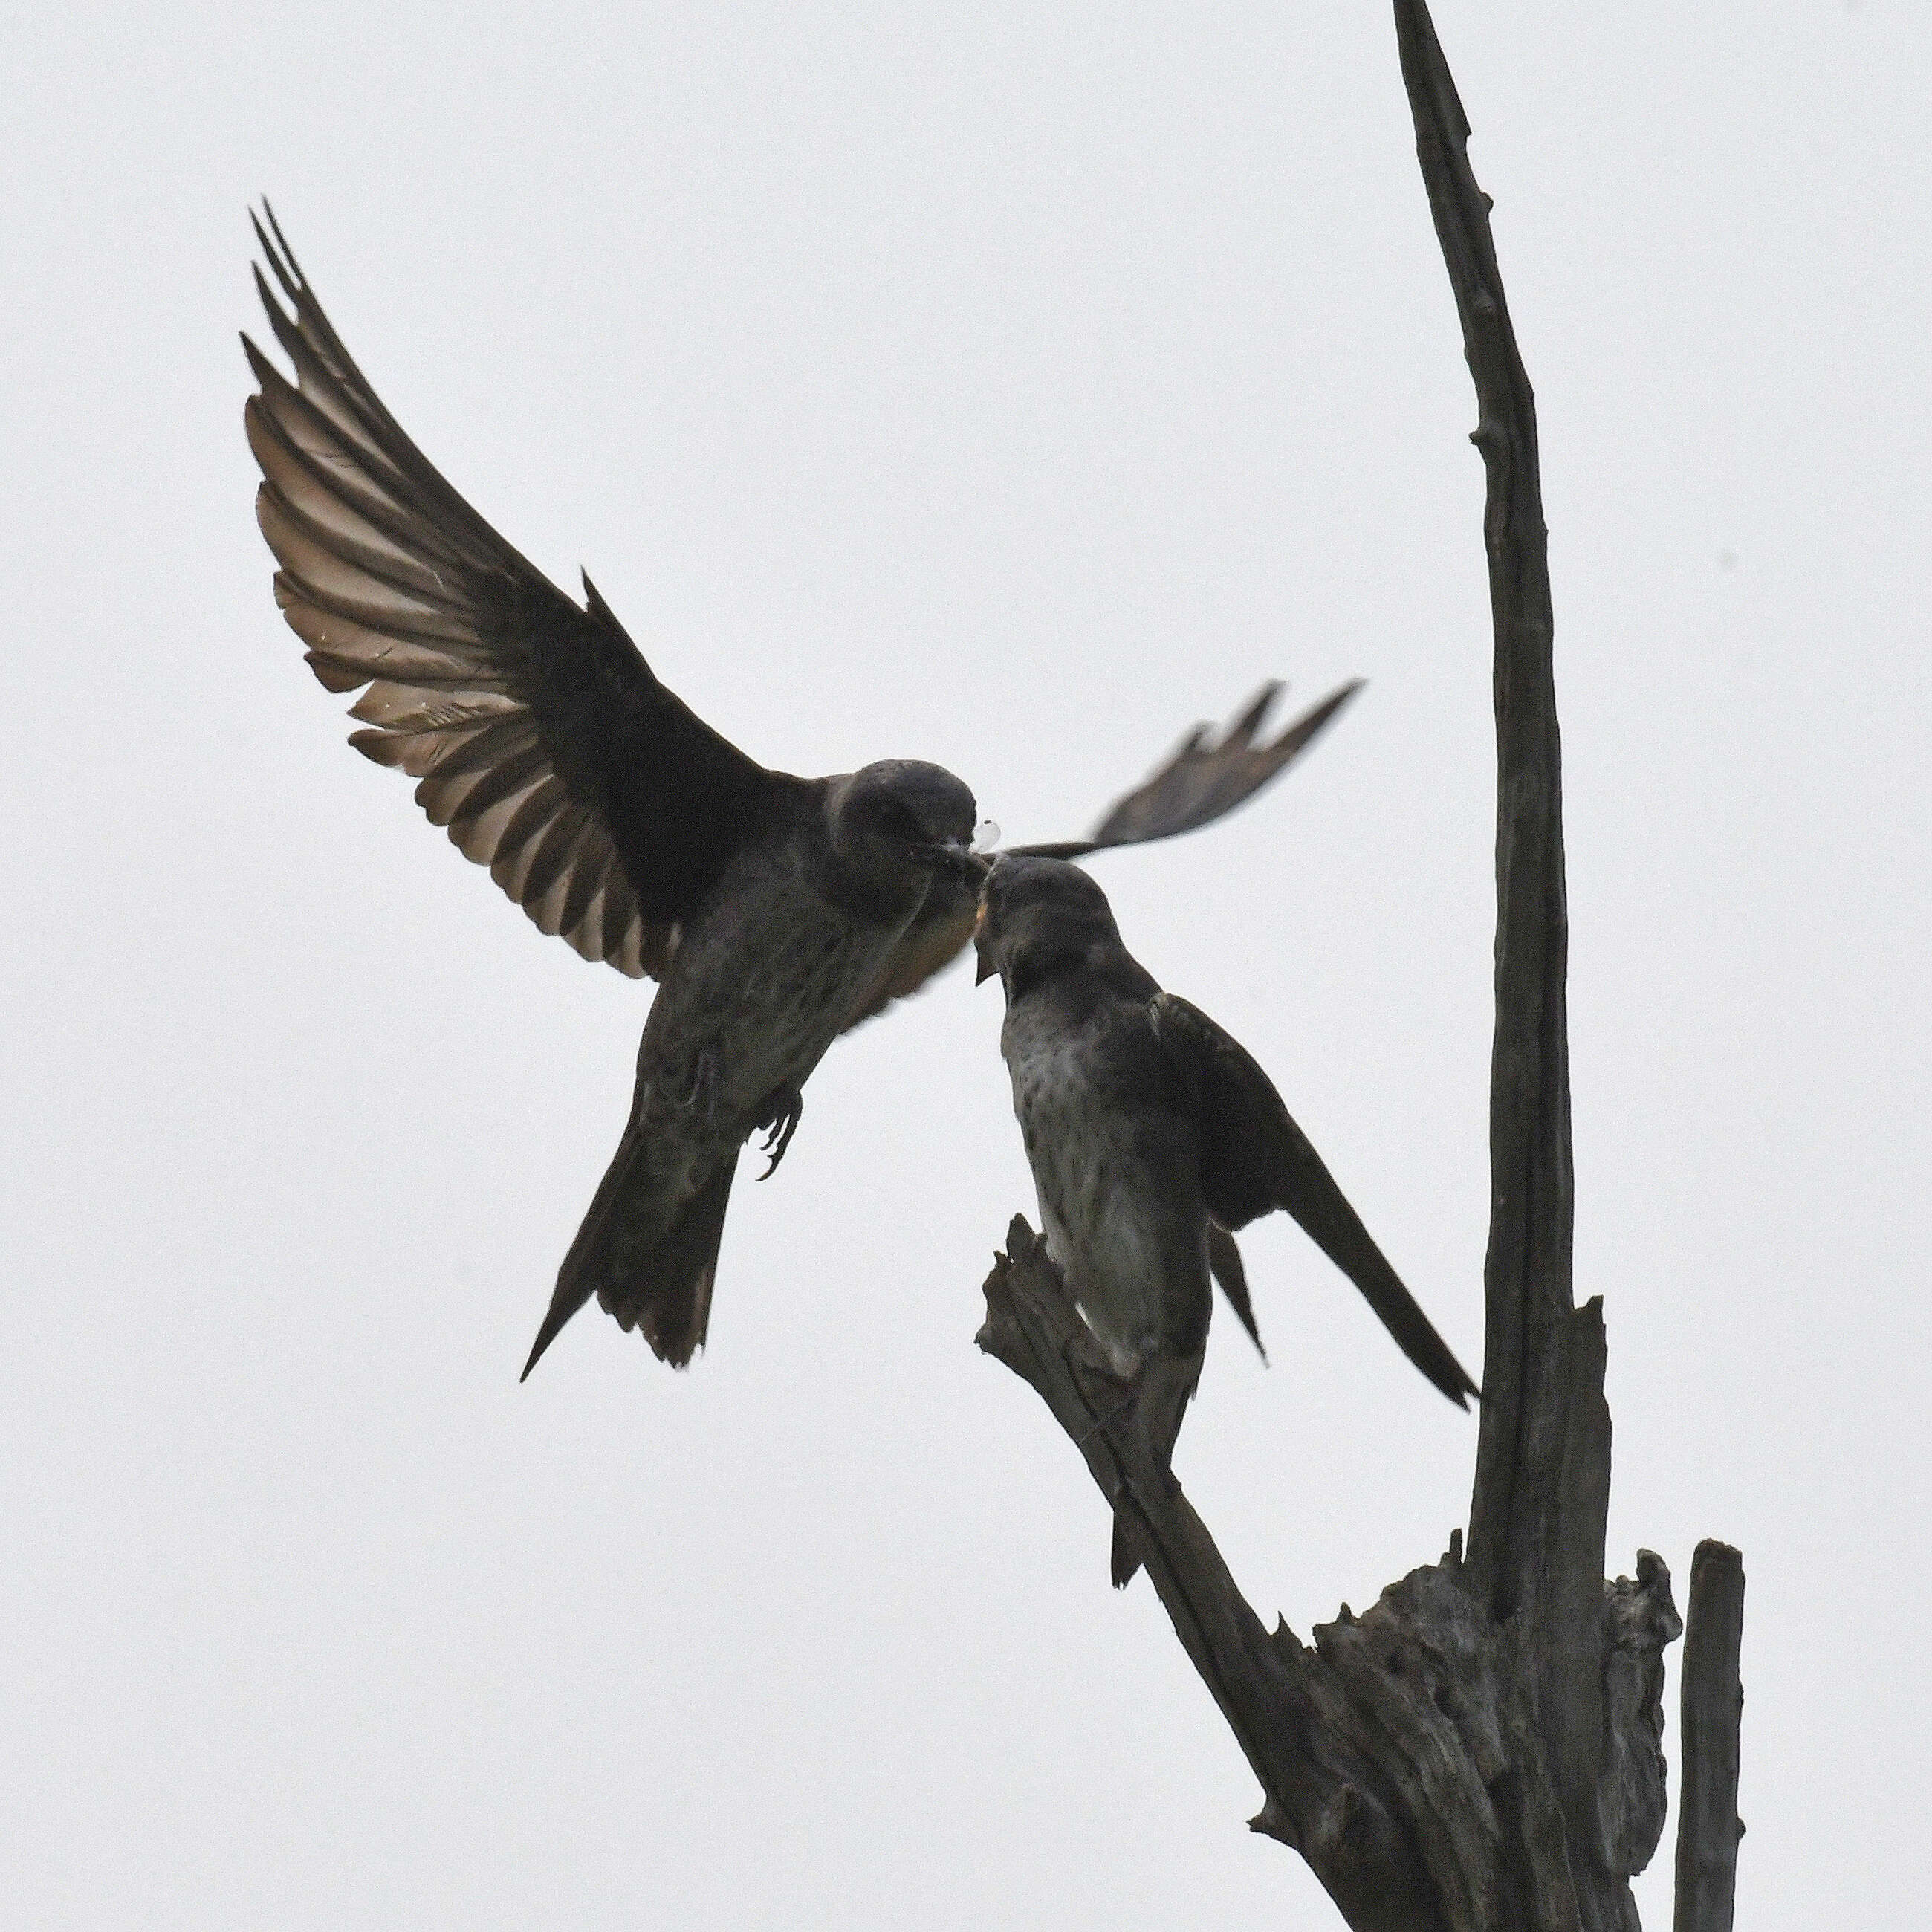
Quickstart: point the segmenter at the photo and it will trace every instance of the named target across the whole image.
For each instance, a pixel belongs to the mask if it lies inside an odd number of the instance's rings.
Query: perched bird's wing
[[[1460,1406],[1478,1390],[1382,1253],[1257,1063],[1232,1037],[1187,1000],[1162,992],[1149,1004],[1159,1037],[1195,1122],[1201,1153],[1203,1199],[1215,1222],[1232,1231],[1276,1208],[1285,1209],[1360,1291],[1409,1359],[1438,1389]]]
[[[1210,1220],[1208,1234],[1210,1270],[1265,1364],[1268,1360],[1253,1312],[1242,1258],[1232,1232]]]
[[[1246,801],[1294,761],[1362,687],[1360,680],[1345,683],[1292,722],[1272,740],[1257,744],[1256,738],[1274,700],[1285,687],[1273,680],[1263,686],[1216,740],[1210,740],[1210,726],[1197,724],[1162,766],[1139,787],[1117,801],[1086,840],[1012,848],[1014,855],[1074,860],[1111,847],[1163,839],[1210,824]]]
[[[560,592],[469,507],[400,428],[348,356],[269,215],[256,234],[288,309],[256,268],[256,283],[274,334],[295,366],[294,386],[244,336],[260,391],[246,404],[246,432],[264,478],[256,498],[258,521],[279,564],[275,593],[320,681],[338,693],[368,686],[351,712],[367,724],[350,741],[371,759],[417,778],[417,802],[547,932],[634,977],[665,970],[680,923],[694,913],[740,844],[810,789],[806,782],[761,768],[705,724],[658,680],[586,578],[586,610]]]
[[[1276,680],[1266,683],[1220,736],[1210,743],[1210,726],[1198,724],[1163,764],[1138,788],[1115,802],[1092,835],[1083,841],[1008,848],[1012,856],[1073,859],[1112,847],[1160,840],[1205,826],[1240,805],[1292,764],[1361,687],[1359,680],[1340,686],[1268,742],[1256,742],[1268,709],[1284,686]],[[916,991],[962,952],[972,937],[976,912],[976,894],[969,885],[936,880],[932,891],[847,1025],[854,1026]]]

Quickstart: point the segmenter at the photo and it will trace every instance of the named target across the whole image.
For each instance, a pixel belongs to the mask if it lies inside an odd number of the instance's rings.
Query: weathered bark
[[[987,1316],[978,1341],[1040,1394],[1128,1532],[1178,1636],[1247,1757],[1266,1797],[1253,1825],[1300,1852],[1358,1932],[1431,1928],[1431,1932],[1556,1932],[1636,1923],[1634,1915],[1595,1916],[1603,1872],[1622,1882],[1648,1863],[1664,1824],[1661,1650],[1679,1631],[1667,1568],[1650,1552],[1640,1552],[1636,1580],[1596,1581],[1594,1650],[1586,1663],[1601,1730],[1585,1742],[1600,1780],[1592,1788],[1586,1892],[1557,1778],[1543,1694],[1547,1665],[1534,1651],[1541,1628],[1521,1616],[1494,1618],[1472,1581],[1457,1533],[1442,1561],[1411,1572],[1358,1618],[1344,1606],[1335,1623],[1316,1627],[1311,1648],[1280,1623],[1270,1633],[1247,1604],[1178,1483],[1153,1461],[1134,1410],[1138,1391],[1110,1376],[1040,1238],[1017,1216],[986,1286]]]
[[[1353,1928],[1472,1932],[1637,1932],[1628,1878],[1648,1865],[1666,1819],[1662,1650],[1682,1632],[1662,1559],[1640,1551],[1636,1580],[1603,1577],[1612,1450],[1600,1302],[1574,1307],[1570,1277],[1573,1204],[1565,993],[1568,937],[1551,608],[1533,395],[1516,345],[1462,107],[1423,0],[1394,0],[1398,41],[1422,170],[1477,391],[1492,607],[1498,773],[1490,1230],[1483,1400],[1466,1558],[1460,1533],[1441,1562],[1412,1571],[1358,1619],[1344,1610],[1306,1646],[1284,1627],[1264,1629],[1174,1480],[1154,1463],[1134,1414],[1138,1390],[1109,1376],[1041,1240],[1017,1218],[989,1280],[980,1343],[1036,1388],[1075,1444],[1130,1534],[1181,1640],[1253,1767],[1267,1799],[1253,1824],[1300,1852]],[[1706,1917],[1678,1919],[1680,1930],[1728,1926],[1735,1832],[1736,1669],[1742,1580],[1728,1597],[1702,1546],[1696,1582],[1709,1572],[1709,1664],[1698,1660],[1696,1827],[1689,1858]],[[1692,1686],[1686,1666],[1686,1749],[1693,1742]]]
[[[1682,1685],[1683,1777],[1676,1858],[1676,1932],[1729,1932],[1732,1925],[1736,1852],[1744,1828],[1737,1814],[1742,1690],[1738,1672],[1745,1578],[1739,1552],[1724,1544],[1708,1540],[1699,1545],[1694,1560]]]

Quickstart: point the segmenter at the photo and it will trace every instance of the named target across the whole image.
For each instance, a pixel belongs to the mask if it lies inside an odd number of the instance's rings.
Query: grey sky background
[[[1014,838],[1066,836],[1202,717],[1291,676],[1304,700],[1360,674],[1370,688],[1316,754],[1259,805],[1213,834],[1097,865],[1131,945],[1254,1049],[1444,1333],[1473,1367],[1480,1355],[1493,764],[1474,408],[1382,7],[70,8],[18,28],[4,130],[8,924],[0,1912],[10,1924],[92,1928],[1329,1925],[1334,1916],[1303,1867],[1242,1825],[1258,1795],[1148,1591],[1108,1588],[1107,1522],[1077,1460],[1035,1398],[972,1348],[980,1282],[1010,1213],[1034,1206],[997,1051],[999,996],[962,973],[838,1048],[812,1083],[802,1130],[769,1187],[740,1189],[726,1239],[710,1349],[687,1376],[593,1313],[515,1382],[557,1263],[615,1142],[648,992],[547,940],[349,750],[272,598],[242,430],[246,203],[266,189],[353,354],[417,440],[486,516],[561,583],[583,563],[679,693],[758,758],[808,772],[891,753],[944,762]],[[1926,1579],[1927,351],[1932,20],[1922,7],[1443,5],[1521,340],[1540,402],[1567,745],[1580,1294],[1605,1296],[1616,1430],[1612,1567],[1640,1544],[1686,1585],[1696,1540],[1742,1546],[1749,1577],[1740,1924],[1761,1929],[1906,1922],[1928,1779]],[[1284,1221],[1249,1244],[1271,1350],[1218,1328],[1178,1469],[1264,1613],[1305,1630],[1440,1551],[1464,1519],[1474,1424],[1426,1388],[1334,1273]],[[1647,1924],[1668,1924],[1668,1847],[1640,1886]]]

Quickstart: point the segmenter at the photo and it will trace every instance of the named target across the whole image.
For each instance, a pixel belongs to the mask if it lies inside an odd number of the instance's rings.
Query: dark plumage
[[[1360,1291],[1411,1360],[1459,1406],[1478,1390],[1383,1256],[1257,1063],[1204,1013],[1160,986],[1125,949],[1104,892],[1078,868],[1051,857],[1001,857],[984,884],[978,936],[981,978],[1000,975],[1007,1005],[1000,1040],[1049,1247],[1114,1372],[1140,1385],[1139,1412],[1159,1459],[1166,1463],[1200,1372],[1210,1312],[1210,1272],[1260,1346],[1233,1232],[1277,1208],[1287,1210]],[[1128,1581],[1136,1562],[1117,1529],[1114,1580]]]
[[[889,760],[852,774],[808,779],[760,766],[706,725],[661,683],[586,577],[580,608],[495,532],[428,462],[376,398],[331,326],[270,216],[256,231],[281,299],[257,269],[257,291],[297,378],[293,384],[244,336],[260,391],[246,404],[247,435],[262,474],[256,514],[278,565],[275,595],[319,679],[332,692],[356,691],[357,748],[417,779],[417,802],[548,933],[560,934],[586,958],[662,982],[643,1032],[632,1112],[617,1151],[567,1256],[525,1372],[590,1296],[680,1366],[704,1342],[722,1228],[740,1148],[762,1130],[775,1166],[800,1118],[802,1084],[837,1034],[916,988],[965,946],[986,861],[970,853],[976,810],[969,788],[937,766]],[[1272,686],[1215,745],[1197,732],[1084,848],[1167,836],[1212,820],[1269,781],[1347,700],[1346,686],[1270,742],[1257,739]]]

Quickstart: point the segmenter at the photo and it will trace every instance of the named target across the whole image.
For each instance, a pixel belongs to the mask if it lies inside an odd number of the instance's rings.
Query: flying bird
[[[319,680],[333,693],[358,691],[352,745],[415,778],[416,802],[548,934],[562,935],[583,957],[660,983],[642,1034],[632,1107],[616,1152],[566,1258],[524,1374],[593,1294],[625,1329],[640,1328],[658,1357],[682,1367],[704,1341],[726,1208],[741,1147],[760,1131],[773,1171],[800,1122],[804,1082],[839,1034],[916,990],[970,941],[988,857],[974,851],[976,802],[963,782],[934,764],[888,759],[848,774],[807,778],[761,766],[703,722],[662,683],[586,575],[583,607],[562,593],[482,519],[403,432],[348,356],[267,208],[254,229],[280,296],[256,266],[255,285],[295,381],[243,336],[259,388],[245,405],[247,437],[262,472],[256,516],[278,564],[275,596]],[[1285,769],[1353,694],[1346,685],[1271,740],[1260,734],[1277,686],[1269,685],[1216,741],[1202,728],[1071,853],[1166,837],[1210,823]]]
[[[1378,1249],[1258,1064],[1206,1014],[1160,985],[1125,948],[1105,892],[1080,867],[1050,856],[1000,856],[984,883],[976,938],[981,981],[998,974],[1006,1000],[1000,1040],[1049,1250],[1114,1376],[1139,1384],[1138,1412],[1160,1467],[1166,1467],[1202,1365],[1211,1306],[1210,1275],[1220,1282],[1258,1348],[1261,1342],[1233,1232],[1274,1209],[1285,1209],[1360,1290],[1412,1363],[1459,1407],[1478,1390]],[[1114,1582],[1124,1586],[1138,1563],[1117,1519],[1112,1558]]]

